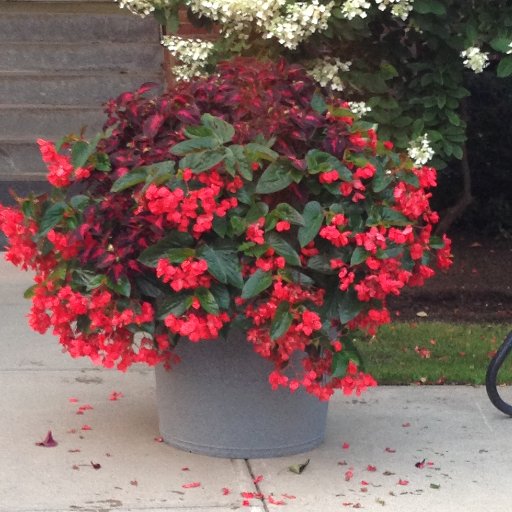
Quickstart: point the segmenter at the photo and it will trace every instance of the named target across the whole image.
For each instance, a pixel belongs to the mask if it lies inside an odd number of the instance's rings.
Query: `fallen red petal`
[[[247,507],[251,506],[250,505],[250,504],[249,500],[243,500],[242,505],[242,506]]]
[[[360,485],[364,486],[368,486],[370,484],[366,481],[362,480],[360,483]]]
[[[164,441],[162,437],[155,437],[154,440],[156,442],[162,443]]]
[[[345,479],[346,481],[350,481],[352,478],[354,474],[352,470],[349,470],[345,472]]]
[[[183,467],[182,466],[181,471],[190,471],[190,468],[188,467]]]
[[[346,466],[348,463],[344,460],[341,461],[340,462],[339,460],[338,465],[342,466]]]
[[[68,399],[70,403],[76,403],[80,400],[78,398],[72,397]]]
[[[256,484],[259,484],[263,479],[263,475],[259,475],[255,477],[253,481],[255,485]]]
[[[59,444],[54,439],[51,431],[48,431],[47,435],[46,436],[42,442],[35,442],[36,446],[47,447],[55,447]]]
[[[224,487],[223,489],[222,487],[222,494],[225,495],[229,495],[232,491],[228,488]]]
[[[110,394],[109,399],[109,400],[113,401],[117,401],[119,399],[124,397],[123,393],[115,391],[114,391]]]
[[[409,481],[407,480],[399,479],[398,484],[399,485],[403,486],[407,486],[409,483]]]
[[[187,489],[190,488],[196,488],[201,486],[201,483],[199,482],[192,482],[181,485],[183,486],[181,487]]]
[[[346,450],[350,448],[350,444],[346,442],[344,442],[342,446],[343,449]]]
[[[136,480],[131,480],[130,483],[130,485],[134,486],[138,486],[138,481]]]
[[[81,430],[86,431],[92,430],[92,427],[86,424],[81,427]]]
[[[287,494],[282,494],[283,497],[287,499],[294,500],[292,499],[296,499],[296,496]]]
[[[377,467],[372,465],[368,465],[366,469],[368,470],[366,471],[373,472],[377,471]]]
[[[270,504],[277,505],[286,505],[286,503],[282,500],[276,500],[272,495],[268,495],[267,498],[267,499]]]
[[[385,452],[392,453],[396,453],[396,449],[391,448],[387,447],[385,448]]]
[[[404,424],[403,422],[402,427],[407,428],[411,426],[412,425],[408,422],[405,423]]]

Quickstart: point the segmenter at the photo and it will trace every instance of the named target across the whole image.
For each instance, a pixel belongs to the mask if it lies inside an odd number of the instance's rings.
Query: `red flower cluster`
[[[52,143],[38,141],[54,190],[51,197],[20,200],[20,209],[0,207],[0,227],[11,243],[6,257],[16,265],[36,270],[29,321],[32,328],[41,333],[51,329],[72,357],[86,356],[98,364],[123,370],[135,363],[178,362],[173,349],[180,337],[196,343],[221,337],[232,322],[246,326],[248,343],[274,366],[268,378],[272,387],[302,388],[325,401],[337,388],[348,394],[376,385],[372,377],[361,372],[350,349],[351,330],[362,329],[374,334],[378,326],[391,321],[385,300],[407,286],[420,285],[434,273],[430,261],[445,269],[450,263],[450,241],[431,236],[438,215],[429,208],[430,190],[437,182],[434,168],[418,168],[392,152],[392,143],[379,141],[376,132],[350,114],[339,100],[324,97],[325,107],[313,100],[317,87],[301,67],[239,59],[219,66],[216,75],[177,85],[175,90],[157,98],[146,98],[149,86],[123,95],[108,104],[108,131],[94,148],[85,141],[72,141],[58,153]],[[71,186],[80,179],[80,194]]]

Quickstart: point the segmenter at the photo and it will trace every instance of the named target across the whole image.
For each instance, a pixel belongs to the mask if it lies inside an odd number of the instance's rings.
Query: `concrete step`
[[[162,76],[153,73],[143,74],[127,74],[116,72],[99,73],[93,72],[85,75],[73,74],[40,75],[32,73],[18,73],[0,72],[0,98],[4,98],[11,104],[64,105],[95,105],[99,107],[109,99],[118,96],[121,92],[135,90],[144,82],[153,82],[162,83]]]
[[[106,70],[132,72],[154,72],[160,68],[163,60],[163,49],[160,44],[147,42],[142,44],[129,42],[121,43],[76,43],[72,42],[60,43],[52,43],[40,42],[36,44],[23,42],[0,44],[0,71],[40,71],[44,72],[57,71],[77,71]]]
[[[100,130],[105,120],[105,114],[96,106],[84,106],[80,107],[70,106],[13,105],[0,105],[0,132],[5,138],[14,139],[34,140],[39,137],[43,137],[56,140],[69,133],[80,133],[82,127],[87,127],[86,136],[92,136]]]
[[[21,139],[17,140],[0,140],[0,180],[10,179],[15,176],[20,179],[46,174],[46,168],[41,159],[40,152],[35,140],[26,140]]]
[[[113,42],[131,43],[135,42],[146,43],[158,43],[160,38],[158,25],[152,17],[141,18],[133,15],[128,15],[121,11],[107,15],[91,13],[55,12],[4,12],[0,4],[0,43],[15,42],[29,42],[33,43],[44,42],[67,42],[83,43],[100,42],[104,43]]]

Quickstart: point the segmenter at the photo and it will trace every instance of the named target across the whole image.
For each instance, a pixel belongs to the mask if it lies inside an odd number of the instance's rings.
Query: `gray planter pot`
[[[254,352],[250,343],[239,333],[231,331],[227,338],[196,343],[183,340],[178,344],[177,351],[183,361],[167,372],[161,365],[156,370],[156,384],[160,431],[165,442],[182,450],[213,456],[229,458],[267,458],[302,453],[319,445],[324,440],[327,412],[327,402],[321,402],[301,390],[292,394],[286,389],[272,390],[268,382],[268,375],[272,370],[272,365]]]

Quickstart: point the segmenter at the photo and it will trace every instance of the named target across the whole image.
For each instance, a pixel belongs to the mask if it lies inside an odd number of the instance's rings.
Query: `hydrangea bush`
[[[184,16],[179,16],[180,8],[187,11],[190,22],[221,32],[213,47],[190,65],[183,59],[176,77],[183,79],[193,75],[209,73],[217,60],[231,55],[284,56],[288,61],[301,63],[322,86],[334,91],[342,91],[346,100],[362,104],[365,117],[379,125],[379,133],[393,141],[398,149],[415,153],[422,147],[418,166],[429,156],[431,165],[441,169],[447,166],[461,176],[461,190],[450,193],[455,203],[447,212],[437,229],[444,232],[471,201],[471,181],[473,173],[466,149],[468,112],[466,97],[470,95],[469,82],[484,71],[507,77],[512,75],[512,4],[506,0],[492,0],[484,2],[470,2],[462,0],[282,0],[255,2],[241,0],[124,0],[121,4],[140,14],[153,13],[169,34],[178,32]],[[181,38],[180,49],[188,44],[187,38]],[[183,52],[171,51],[179,61]]]
[[[35,270],[35,284],[25,294],[33,299],[29,320],[32,329],[42,333],[51,330],[71,357],[89,357],[94,363],[125,370],[134,362],[176,364],[176,343],[209,343],[230,328],[243,329],[256,352],[275,366],[268,379],[273,387],[303,388],[325,401],[337,388],[350,395],[376,383],[360,369],[350,342],[350,332],[358,328],[371,332],[391,319],[385,300],[408,286],[418,286],[434,274],[433,264],[445,269],[450,263],[450,241],[431,236],[438,217],[429,207],[430,189],[436,185],[435,169],[414,166],[411,160],[395,152],[391,142],[379,140],[373,125],[362,121],[340,99],[320,94],[313,79],[300,66],[240,59],[220,64],[213,76],[177,84],[170,93],[153,97],[149,84],[108,103],[105,132],[90,141],[69,135],[60,144],[39,140],[52,193],[18,199],[19,208],[0,207],[0,227],[9,239],[7,259],[21,268]],[[299,367],[290,364],[293,353],[305,354]]]

